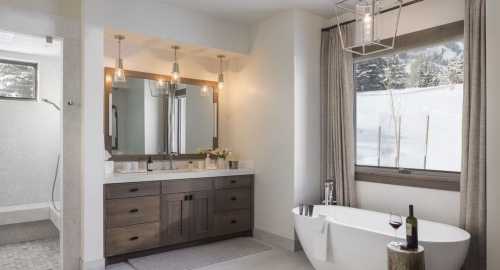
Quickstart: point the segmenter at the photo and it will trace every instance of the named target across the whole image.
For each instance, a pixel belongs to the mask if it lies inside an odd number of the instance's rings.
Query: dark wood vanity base
[[[143,256],[161,252],[243,236],[251,236],[253,231],[253,175],[234,176],[143,182],[111,184],[106,184],[104,192],[105,196],[104,207],[105,256],[107,264],[123,261],[130,258]]]

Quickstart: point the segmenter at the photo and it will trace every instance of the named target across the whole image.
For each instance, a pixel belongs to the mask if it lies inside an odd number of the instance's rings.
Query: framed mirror
[[[195,158],[204,158],[198,153],[200,149],[217,148],[218,144],[219,108],[217,82],[185,78],[181,78],[180,82],[174,86],[169,85],[170,76],[126,70],[125,75],[128,80],[124,83],[113,83],[113,68],[105,68],[105,92],[104,125],[105,147],[112,155],[112,160],[140,160],[152,156],[158,159],[166,156],[170,153],[176,153],[176,158],[184,159]],[[170,101],[169,96],[175,97]]]

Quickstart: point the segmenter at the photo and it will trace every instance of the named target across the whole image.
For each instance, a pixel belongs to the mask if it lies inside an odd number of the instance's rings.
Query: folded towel
[[[313,236],[315,237],[314,242],[313,257],[317,260],[323,261],[327,261],[328,242],[329,236],[329,224],[324,215],[319,215],[316,220],[318,226],[313,226],[317,228]]]

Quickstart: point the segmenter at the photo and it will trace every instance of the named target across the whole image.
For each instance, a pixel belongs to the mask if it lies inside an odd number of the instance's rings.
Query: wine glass
[[[397,231],[402,224],[402,218],[401,216],[394,213],[390,213],[389,224],[394,230],[394,237],[395,239],[390,244],[397,247],[402,245],[402,244],[399,240],[398,242]]]

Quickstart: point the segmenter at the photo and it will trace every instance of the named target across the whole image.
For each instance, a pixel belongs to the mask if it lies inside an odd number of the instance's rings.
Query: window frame
[[[461,172],[420,169],[415,169],[358,165],[356,156],[357,150],[356,131],[354,136],[355,156],[355,180],[358,181],[378,183],[423,188],[452,191],[460,191],[460,180]],[[401,51],[408,50],[429,45],[437,44],[458,39],[463,39],[464,33],[464,22],[463,20],[399,36],[398,37],[394,50],[367,56],[362,56],[354,55],[353,65],[359,61],[397,53]],[[357,105],[356,95],[354,95],[354,128],[357,129],[356,109]]]
[[[39,96],[39,67],[38,69],[39,63],[20,60],[15,60],[3,58],[0,58],[0,63],[18,65],[29,66],[34,68],[35,77],[34,82],[34,97],[12,97],[4,96],[0,95],[0,100],[8,100],[33,101],[37,101]]]

